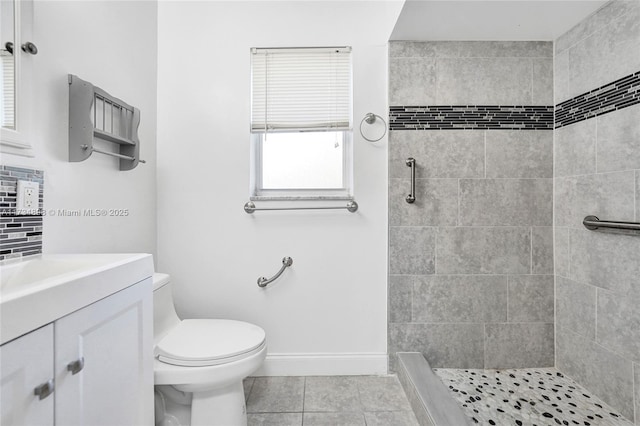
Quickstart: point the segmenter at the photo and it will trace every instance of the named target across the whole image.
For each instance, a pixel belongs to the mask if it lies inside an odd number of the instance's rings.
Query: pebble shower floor
[[[489,425],[545,426],[549,425],[616,426],[633,426],[631,422],[625,419],[615,410],[554,368],[535,369],[486,370],[478,369],[433,369],[474,424]]]

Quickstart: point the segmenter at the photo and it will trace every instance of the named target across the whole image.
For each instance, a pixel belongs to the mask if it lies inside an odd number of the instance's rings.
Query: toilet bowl
[[[160,426],[246,426],[246,410],[242,380],[259,368],[266,356],[266,340],[264,330],[255,325],[239,321],[219,319],[191,319],[179,320],[174,307],[169,275],[156,273],[154,277],[154,372],[156,411],[155,425]]]

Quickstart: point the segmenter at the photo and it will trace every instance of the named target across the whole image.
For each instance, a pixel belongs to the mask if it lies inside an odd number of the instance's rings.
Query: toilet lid
[[[255,325],[241,321],[212,319],[188,319],[182,321],[157,343],[155,350],[155,354],[159,361],[175,365],[194,366],[216,365],[234,361],[249,355],[253,352],[258,351],[265,345],[265,333],[263,329]]]

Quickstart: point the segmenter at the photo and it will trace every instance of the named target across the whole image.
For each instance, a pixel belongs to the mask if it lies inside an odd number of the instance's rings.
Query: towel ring
[[[379,115],[372,113],[367,113],[362,120],[360,124],[360,132],[362,137],[366,140],[370,142],[376,142],[382,139],[386,135],[387,129],[387,124],[383,117]],[[363,123],[371,124],[375,123],[378,118],[384,123],[384,131],[380,137],[376,139],[371,139],[365,136],[362,130]]]

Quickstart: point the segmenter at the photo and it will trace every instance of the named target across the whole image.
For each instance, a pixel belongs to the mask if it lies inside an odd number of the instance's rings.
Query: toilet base
[[[247,421],[244,390],[242,380],[238,382],[215,390],[200,391],[191,393],[183,391],[180,386],[156,386],[156,426],[247,426]]]
[[[198,392],[193,394],[191,413],[191,426],[247,426],[247,420],[244,391],[242,381],[238,382],[226,387],[204,392]]]

